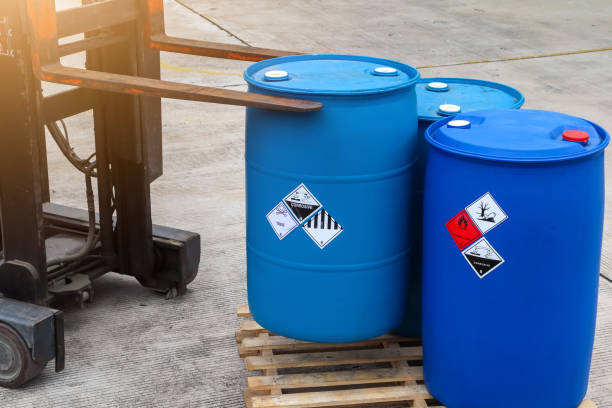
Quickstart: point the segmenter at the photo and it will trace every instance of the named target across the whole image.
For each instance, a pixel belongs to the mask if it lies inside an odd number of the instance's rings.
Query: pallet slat
[[[240,331],[245,332],[252,332],[257,333],[268,332],[266,329],[261,326],[256,322],[252,320],[247,320],[249,321],[242,321],[239,323]]]
[[[301,367],[324,366],[351,364],[360,364],[409,360],[422,360],[422,347],[401,347],[396,349],[382,349],[360,350],[325,352],[318,352],[299,354],[293,354],[277,355],[269,357],[257,356],[245,357],[248,370],[258,370],[270,368],[282,368]]]
[[[391,383],[405,381],[414,381],[423,379],[423,372],[422,367],[405,367],[401,368],[376,369],[328,372],[301,374],[291,374],[271,376],[254,376],[248,378],[248,385],[250,390],[266,390],[274,388],[290,389],[301,388],[326,387],[359,384]]]
[[[303,393],[290,394],[275,396],[253,396],[251,402],[253,408],[275,408],[279,407],[292,408],[335,407],[354,406],[370,406],[374,404],[393,402],[395,403],[412,401],[416,398],[431,398],[428,392],[424,385],[413,385],[409,386],[382,387],[335,391],[327,391]]]
[[[257,337],[243,338],[239,351],[241,356],[252,355],[253,352],[264,350],[301,351],[313,351],[325,349],[345,349],[364,348],[370,346],[378,345],[384,342],[410,342],[417,343],[420,341],[414,338],[400,337],[389,335],[384,335],[376,338],[358,342],[344,343],[316,343],[291,339],[280,336],[274,336],[266,338]]]
[[[238,317],[251,317],[251,315],[249,307],[245,305],[241,306],[238,306],[236,309],[236,313]]]

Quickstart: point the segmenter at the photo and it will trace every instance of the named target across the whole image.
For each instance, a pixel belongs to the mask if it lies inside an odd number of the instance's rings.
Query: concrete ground
[[[66,344],[68,364],[65,373],[55,374],[51,367],[23,390],[0,390],[0,407],[242,407],[242,389],[246,386],[244,362],[237,355],[233,332],[237,326],[234,307],[246,303],[243,151],[244,108],[175,101],[164,101],[165,175],[152,185],[154,222],[199,232],[204,242],[199,276],[185,297],[169,301],[140,287],[134,279],[110,274],[95,283],[95,302],[85,310],[67,310]],[[464,62],[607,48],[612,46],[612,3],[608,0],[510,0],[503,2],[479,0],[419,2],[415,1],[323,0],[280,1],[276,0],[166,0],[168,31],[172,34],[207,40],[308,52],[350,53],[392,58],[417,66],[431,66],[420,71],[424,77],[438,75],[471,77],[504,82],[521,90],[527,98],[526,107],[560,111],[588,118],[612,131],[612,51],[596,51],[531,59],[468,64]],[[597,337],[593,360],[589,396],[602,408],[612,408],[612,203],[609,195],[607,203]],[[164,79],[244,89],[241,73],[246,63],[162,54]],[[53,201],[85,208],[82,177],[70,168],[54,145],[48,142]],[[92,150],[91,115],[85,114],[67,120],[73,143],[81,154]],[[612,186],[612,159],[607,160],[608,189]],[[74,6],[77,0],[58,0],[58,7]],[[68,63],[82,64],[82,56],[68,58]]]

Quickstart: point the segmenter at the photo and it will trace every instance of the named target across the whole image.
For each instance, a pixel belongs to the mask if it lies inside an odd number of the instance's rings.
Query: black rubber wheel
[[[18,388],[40,374],[45,367],[47,363],[40,363],[32,359],[30,351],[20,335],[13,329],[4,323],[0,323],[0,386],[10,388]]]

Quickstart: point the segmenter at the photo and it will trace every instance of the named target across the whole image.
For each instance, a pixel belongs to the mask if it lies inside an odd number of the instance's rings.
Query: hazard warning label
[[[483,234],[485,234],[492,229],[507,219],[508,217],[498,204],[494,199],[491,194],[487,192],[467,207],[466,210],[476,225]]]
[[[321,208],[321,204],[307,188],[303,183],[284,198],[284,202],[300,224],[302,222]]]
[[[322,209],[305,223],[302,227],[309,237],[318,245],[320,249],[323,249],[343,232],[343,227],[339,225],[339,223],[327,213],[325,209]]]
[[[458,214],[449,220],[446,224],[446,226],[456,245],[462,250],[475,240],[483,235],[464,209]]]
[[[286,205],[282,201],[271,211],[267,215],[267,219],[279,239],[281,240],[284,238],[298,226],[297,222],[290,213]]]
[[[462,252],[465,258],[472,268],[480,278],[482,278],[487,275],[502,264],[504,261],[502,257],[496,252],[488,241],[484,237]]]

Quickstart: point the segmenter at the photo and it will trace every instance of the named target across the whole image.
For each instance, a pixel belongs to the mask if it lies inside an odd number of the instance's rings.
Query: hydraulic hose
[[[92,177],[96,177],[95,169],[97,163],[81,159],[78,156],[71,147],[68,140],[65,125],[64,126],[65,136],[62,132],[56,122],[47,124],[50,133],[63,154],[78,170],[84,173],[85,177],[88,214],[88,233],[86,241],[84,245],[78,252],[50,259],[46,262],[48,267],[71,262],[78,260],[88,255],[95,246],[98,240],[96,232],[95,207],[92,183]]]
[[[47,267],[66,263],[77,260],[89,254],[89,253],[94,247],[97,241],[95,219],[95,212],[94,199],[91,178],[87,173],[85,176],[86,183],[88,214],[89,222],[87,239],[85,245],[76,253],[49,259],[47,262]]]

